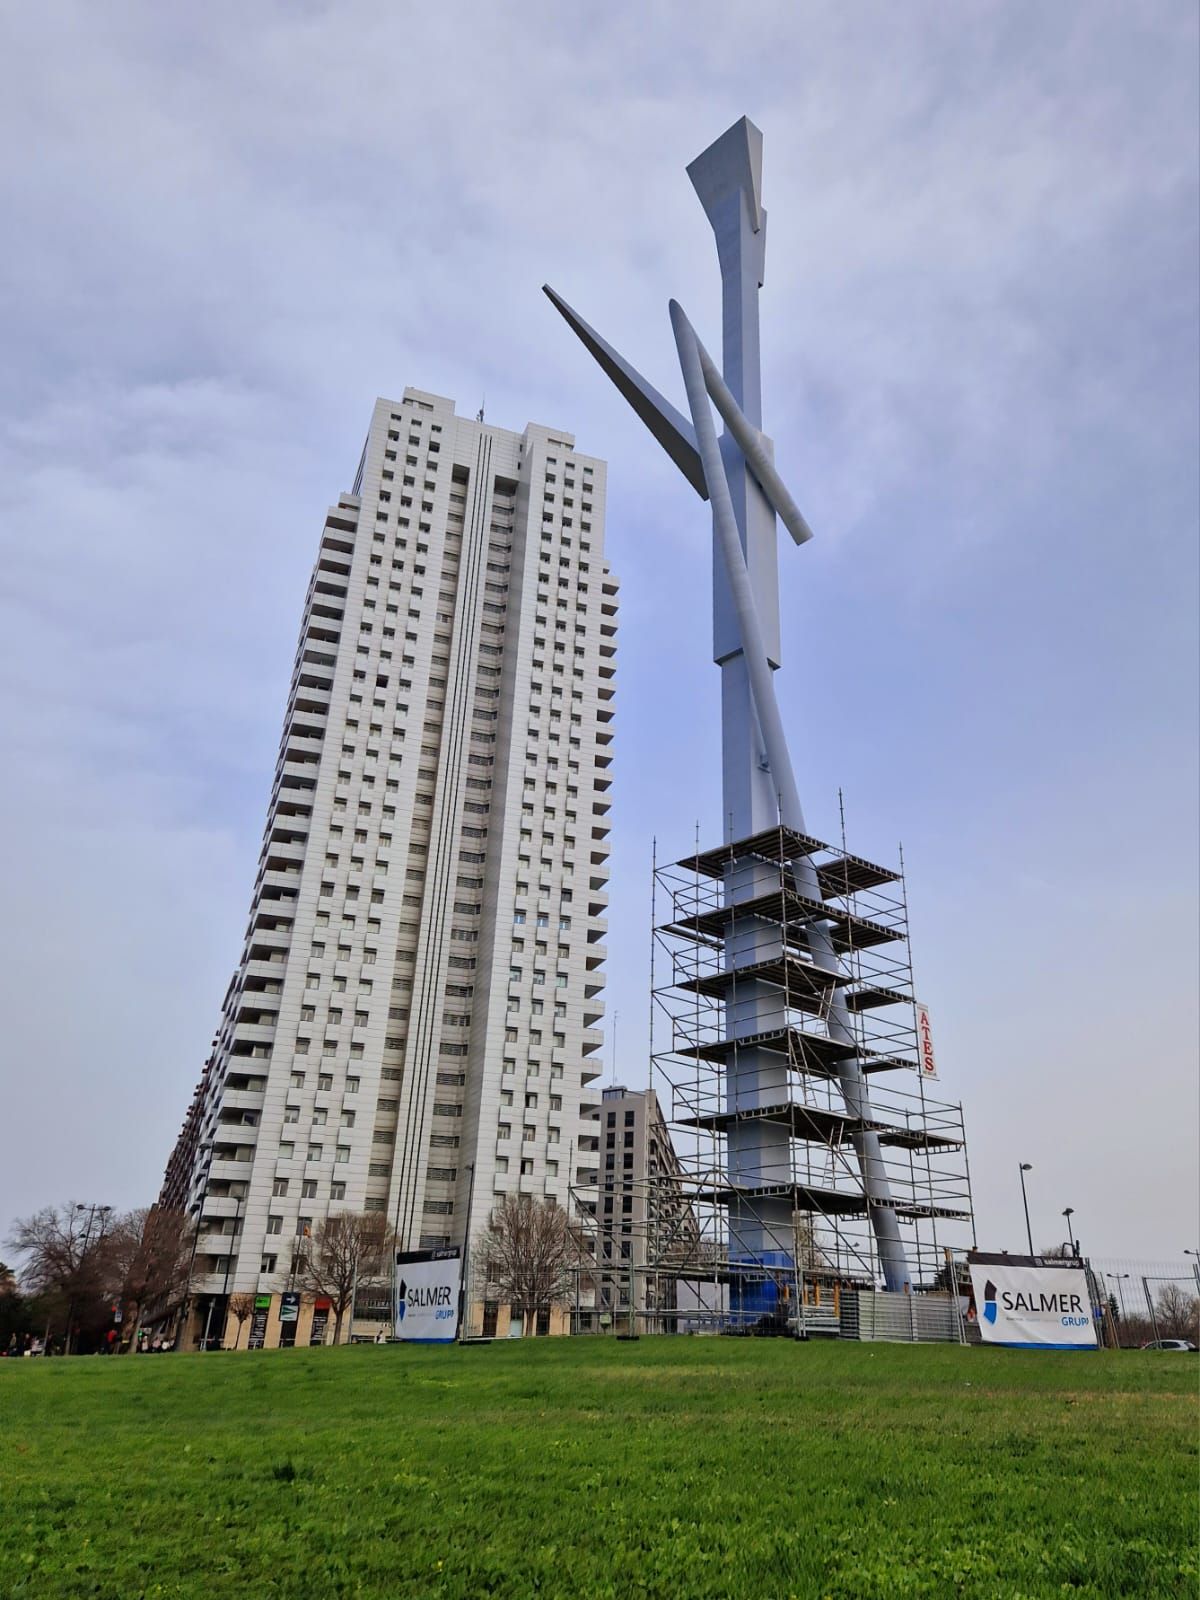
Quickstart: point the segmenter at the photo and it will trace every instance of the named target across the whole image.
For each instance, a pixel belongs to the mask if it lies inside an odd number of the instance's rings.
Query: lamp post
[[[1118,1298],[1121,1312],[1122,1336],[1127,1314],[1124,1299],[1122,1283],[1132,1275],[1128,1273],[1115,1273],[1111,1275],[1116,1279],[1118,1286]],[[1118,1343],[1120,1348],[1123,1338],[1119,1338]]]
[[[470,1255],[470,1231],[472,1222],[473,1200],[475,1181],[475,1164],[471,1163],[466,1167],[469,1175],[467,1219],[465,1226],[461,1270],[460,1297],[457,1338],[460,1343],[466,1335],[465,1331],[466,1321],[470,1314],[471,1304],[469,1271]],[[393,1318],[397,1309],[393,1303]]]
[[[1029,1254],[1032,1258],[1034,1252],[1025,1177],[1025,1173],[1032,1170],[1032,1164],[1027,1162],[1020,1162],[1019,1168],[1022,1196],[1026,1223]]]
[[[190,1314],[192,1298],[192,1285],[199,1233],[208,1193],[214,1144],[210,1141],[197,1147],[197,1157],[205,1156],[204,1182],[198,1205],[186,1283],[186,1292],[181,1306],[179,1323],[173,1347],[176,1352],[180,1349]]]
[[[76,1214],[86,1211],[88,1216],[78,1260],[77,1271],[81,1272],[86,1261],[92,1230],[97,1216],[101,1217],[101,1240],[103,1236],[105,1220],[111,1214],[112,1208],[107,1205],[88,1205],[77,1203],[74,1209]],[[73,1326],[75,1305],[75,1296],[72,1292],[68,1305],[65,1353],[69,1354],[73,1353],[74,1332]]]
[[[1062,1213],[1067,1223],[1068,1236],[1072,1255],[1078,1255],[1079,1251],[1074,1238],[1071,1220],[1074,1212],[1074,1208],[1068,1205]]]
[[[230,1251],[226,1252],[222,1293],[225,1304],[220,1339],[224,1349],[224,1338],[228,1320],[229,1298],[229,1279],[231,1262],[240,1233],[241,1212],[244,1199],[243,1186],[239,1184],[239,1192],[235,1197],[235,1211],[234,1228],[231,1237]],[[211,1318],[211,1300],[210,1302],[210,1320]]]

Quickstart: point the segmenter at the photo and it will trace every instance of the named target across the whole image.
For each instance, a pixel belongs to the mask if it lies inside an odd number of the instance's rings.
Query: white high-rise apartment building
[[[244,947],[224,1002],[220,1027],[164,1182],[163,1203],[186,1206],[200,1221],[191,1290],[192,1332],[236,1290],[271,1294],[270,1344],[297,1241],[332,1209],[383,1211],[405,1249],[461,1244],[480,1230],[497,1195],[521,1190],[568,1205],[572,1160],[595,1147],[602,1004],[617,586],[603,559],[605,463],[577,452],[571,434],[531,424],[522,435],[456,416],[452,401],[407,388],[402,401],[377,401],[354,490],[327,512],[307,598]]]

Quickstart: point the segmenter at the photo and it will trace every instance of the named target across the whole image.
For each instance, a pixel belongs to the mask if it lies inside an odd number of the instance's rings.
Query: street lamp
[[[1126,1320],[1126,1311],[1123,1293],[1122,1281],[1131,1278],[1131,1273],[1115,1273],[1111,1275],[1116,1278],[1118,1285],[1118,1297],[1121,1311],[1122,1329],[1118,1341],[1119,1348],[1123,1342],[1124,1325]]]
[[[1066,1220],[1067,1224],[1068,1234],[1072,1255],[1077,1255],[1078,1253],[1074,1238],[1071,1220],[1074,1211],[1073,1207],[1069,1206],[1064,1209],[1062,1214]]]
[[[1034,1253],[1025,1178],[1025,1173],[1032,1170],[1032,1164],[1027,1162],[1020,1162],[1019,1167],[1020,1179],[1026,1224],[1029,1255],[1033,1257]]]
[[[104,1238],[104,1225],[112,1213],[112,1205],[86,1205],[80,1200],[75,1207],[75,1215],[85,1210],[88,1215],[88,1224],[83,1231],[83,1241],[78,1258],[77,1272],[82,1272],[84,1263],[88,1257],[88,1246],[91,1242],[91,1231],[96,1224],[96,1218],[101,1219],[101,1238]],[[75,1340],[74,1332],[75,1312],[75,1295],[74,1292],[67,1303],[67,1331],[66,1354],[71,1355]]]
[[[179,1322],[173,1347],[176,1351],[181,1348],[192,1306],[193,1297],[192,1287],[200,1227],[203,1220],[204,1208],[207,1200],[213,1154],[213,1140],[197,1145],[196,1160],[205,1156],[204,1182],[197,1207],[185,1291],[179,1314]]]
[[[469,1181],[466,1224],[461,1265],[461,1280],[459,1302],[459,1321],[457,1337],[460,1343],[466,1336],[466,1322],[470,1315],[471,1304],[470,1293],[470,1231],[473,1209],[473,1198],[476,1172],[475,1163],[468,1163]],[[396,1307],[393,1302],[393,1320],[395,1316]]]

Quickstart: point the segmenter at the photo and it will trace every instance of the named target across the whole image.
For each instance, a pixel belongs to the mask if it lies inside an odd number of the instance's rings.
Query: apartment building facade
[[[679,1301],[677,1272],[694,1269],[699,1249],[698,1229],[668,1125],[655,1091],[614,1085],[603,1089],[599,1108],[592,1114],[596,1131],[594,1167],[581,1169],[576,1197],[578,1210],[591,1219],[595,1294],[582,1299],[575,1316],[579,1331],[677,1332]]]
[[[186,1340],[223,1321],[232,1292],[258,1294],[276,1330],[280,1298],[297,1290],[296,1255],[331,1209],[384,1212],[403,1250],[463,1245],[479,1232],[497,1195],[521,1190],[568,1206],[581,1139],[595,1112],[602,1002],[618,586],[603,557],[605,466],[561,431],[531,424],[520,434],[456,416],[452,401],[408,388],[401,401],[377,400],[354,489],[328,510],[306,601],[245,942],[222,1008],[219,1029],[166,1174],[161,1200],[186,1207],[199,1223]]]

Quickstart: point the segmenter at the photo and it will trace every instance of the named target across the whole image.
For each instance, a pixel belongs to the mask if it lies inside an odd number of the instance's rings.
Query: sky
[[[622,584],[610,925],[608,1070],[630,1085],[647,1081],[650,863],[720,836],[718,675],[710,660],[708,514],[539,292],[547,279],[679,406],[683,403],[666,306],[676,296],[711,349],[719,346],[719,281],[712,238],[683,168],[743,113],[765,133],[764,427],[815,540],[780,545],[786,655],[778,684],[810,830],[837,838],[841,790],[852,850],[906,865],[918,994],[930,1007],[944,1094],[964,1103],[981,1246],[1020,1249],[1024,1236],[1017,1163],[1026,1160],[1036,1246],[1060,1240],[1064,1206],[1096,1255],[1173,1260],[1197,1244],[1197,11],[1193,3],[808,3],[403,6],[359,1],[192,6],[45,3],[6,9],[0,134],[0,349],[0,714],[5,862],[0,961],[7,1023],[0,1048],[0,1240],[16,1216],[68,1199],[131,1206],[153,1200],[240,951],[303,598],[326,506],[351,485],[375,397],[424,387],[503,427],[561,426],[609,464],[607,555]]]

